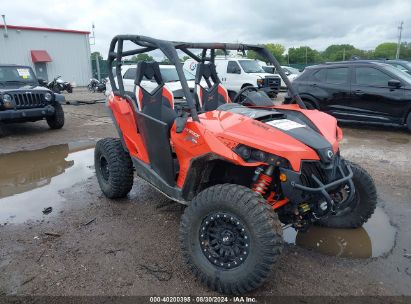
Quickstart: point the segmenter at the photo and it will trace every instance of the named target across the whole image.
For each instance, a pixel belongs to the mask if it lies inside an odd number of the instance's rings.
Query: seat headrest
[[[159,66],[158,62],[138,62],[137,65],[135,83],[136,85],[140,85],[140,84],[144,77],[149,80],[154,79],[157,83],[159,86],[164,85],[164,82],[161,75]]]
[[[216,68],[215,64],[211,63],[198,63],[197,66],[196,76],[195,79],[195,83],[199,85],[203,76],[206,80],[210,78],[212,79],[213,83],[221,83],[217,75]]]

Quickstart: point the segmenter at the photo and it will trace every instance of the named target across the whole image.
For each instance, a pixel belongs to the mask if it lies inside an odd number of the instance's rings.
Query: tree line
[[[374,50],[361,50],[350,44],[334,44],[329,46],[323,51],[319,51],[307,46],[302,46],[289,48],[287,53],[284,45],[275,43],[268,43],[264,45],[277,59],[281,64],[311,64],[332,61],[350,60],[354,58],[361,59],[395,59],[397,48],[397,44],[393,42],[385,42],[380,44]],[[403,42],[400,47],[400,59],[411,60],[411,43]],[[147,53],[132,56],[129,62],[148,61],[154,61],[155,59]],[[258,54],[252,51],[248,51],[246,55],[247,58],[265,61],[265,59],[260,57]],[[103,58],[99,52],[93,52],[91,57],[93,61],[97,55],[101,61]],[[163,64],[168,64],[171,62],[165,57],[159,62]],[[224,55],[224,51],[220,50],[216,50],[216,55]],[[189,58],[188,56],[183,56],[181,59],[183,62]]]
[[[357,48],[350,44],[334,44],[329,46],[323,51],[319,51],[306,46],[304,46],[289,48],[286,54],[286,49],[282,44],[268,43],[264,45],[277,59],[282,64],[310,64],[331,61],[336,61],[349,60],[354,58],[359,59],[395,59],[397,48],[397,44],[392,42],[385,42],[380,44],[373,50],[362,50]],[[400,46],[400,59],[411,60],[411,43],[403,42]],[[259,57],[259,55],[252,51],[246,53],[248,58],[254,59],[265,60]]]

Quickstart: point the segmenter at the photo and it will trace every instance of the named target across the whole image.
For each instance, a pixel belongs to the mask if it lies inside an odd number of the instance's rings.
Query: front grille
[[[301,170],[301,181],[304,186],[311,187],[316,187],[320,186],[312,179],[312,175],[315,175],[323,184],[327,184],[328,183],[328,179],[324,169],[321,168],[321,164],[319,162],[315,161],[313,162],[303,162]]]
[[[44,98],[44,94],[38,93],[14,93],[12,95],[16,105],[16,108],[20,109],[25,108],[31,108],[42,107],[46,106],[47,102]]]
[[[279,87],[281,83],[281,81],[279,77],[266,77],[266,81],[268,86],[271,87]]]

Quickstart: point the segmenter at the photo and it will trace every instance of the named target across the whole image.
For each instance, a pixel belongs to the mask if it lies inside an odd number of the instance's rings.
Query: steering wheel
[[[253,91],[258,92],[258,89],[255,87],[251,86],[247,86],[243,88],[237,93],[232,102],[242,104],[246,96],[245,97],[245,93],[249,91]]]

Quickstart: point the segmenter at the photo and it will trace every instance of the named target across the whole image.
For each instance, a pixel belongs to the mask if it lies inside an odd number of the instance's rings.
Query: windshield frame
[[[267,73],[261,66],[258,62],[257,60],[251,60],[243,59],[239,59],[238,62],[240,65],[243,71],[248,74],[255,73]],[[249,63],[252,63],[256,65],[253,67],[257,67],[260,69],[258,70],[254,70],[249,68],[251,67],[246,65]]]

